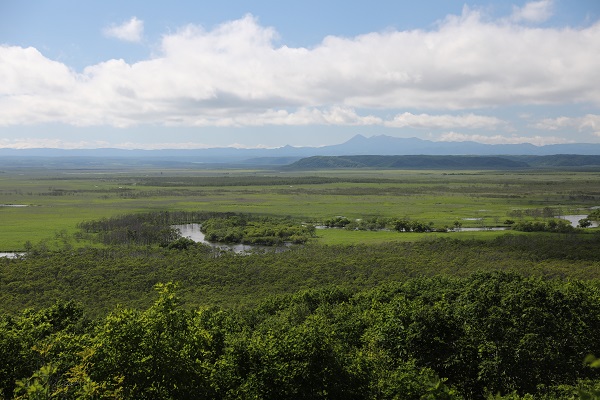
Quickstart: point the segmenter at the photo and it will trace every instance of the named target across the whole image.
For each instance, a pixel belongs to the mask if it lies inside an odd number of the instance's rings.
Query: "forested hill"
[[[411,169],[514,169],[565,167],[600,167],[600,156],[594,155],[563,155],[541,156],[477,156],[441,155],[395,155],[391,156],[377,155],[355,155],[353,156],[314,156],[301,159],[285,167],[285,169],[298,170],[323,169],[366,168]]]
[[[528,168],[529,164],[523,161],[511,160],[506,158],[489,156],[433,156],[423,155],[415,156],[411,155],[405,156],[394,156],[363,155],[359,156],[317,156],[304,158],[288,166],[289,169],[318,169],[341,168],[394,168],[402,169],[406,168],[415,169],[509,169]]]

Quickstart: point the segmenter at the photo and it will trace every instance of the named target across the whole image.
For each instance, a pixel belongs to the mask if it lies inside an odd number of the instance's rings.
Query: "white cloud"
[[[235,118],[230,121],[237,126],[252,126],[273,125],[292,126],[315,125],[330,125],[353,126],[379,125],[383,124],[382,119],[371,115],[364,116],[358,115],[353,108],[335,106],[327,109],[309,108],[301,108],[293,112],[285,110],[269,110],[264,113],[257,113],[242,115]]]
[[[111,145],[112,148],[127,149],[132,150],[136,149],[149,150],[172,149],[202,149],[213,148],[214,146],[199,142],[154,142],[150,143],[136,142],[124,142],[113,145]],[[260,149],[273,148],[263,145],[250,146],[237,143],[233,143],[225,146],[218,146],[222,147],[252,149]]]
[[[355,110],[372,109],[390,110],[417,109],[450,111],[494,108],[506,105],[531,105],[589,103],[600,106],[600,82],[597,78],[597,68],[600,63],[600,23],[581,29],[533,28],[503,21],[489,21],[466,7],[463,15],[449,17],[433,30],[389,31],[348,38],[330,36],[313,48],[295,48],[275,45],[276,30],[261,26],[252,15],[225,23],[212,30],[190,25],[163,37],[157,55],[147,60],[131,64],[114,59],[90,66],[78,73],[61,63],[48,59],[35,49],[0,45],[0,126],[26,125],[54,122],[77,126],[108,126],[125,127],[147,124],[174,126],[239,126],[328,124],[335,125],[379,125],[458,129],[499,129],[507,126],[498,118],[465,113],[460,115],[398,114],[392,122],[370,115],[361,115]],[[134,18],[127,25],[142,27],[141,22]]]
[[[553,0],[541,0],[527,3],[522,7],[513,6],[513,12],[511,16],[511,20],[519,22],[521,21],[538,23],[543,22],[550,18],[553,14]]]
[[[497,135],[489,136],[476,134],[472,135],[454,132],[447,132],[439,137],[438,141],[455,141],[459,142],[468,141],[473,141],[488,144],[515,144],[528,143],[539,146],[554,144],[570,143],[571,142],[563,138],[557,137],[535,136],[531,137],[527,136],[518,136],[514,135],[508,136]]]
[[[600,115],[594,114],[588,114],[581,117],[567,117],[563,116],[555,118],[548,118],[540,121],[533,125],[534,128],[545,130],[556,130],[568,128],[576,129],[579,131],[591,131],[595,136],[600,136]]]
[[[6,139],[0,138],[0,148],[25,149],[48,148],[75,149],[87,149],[109,147],[109,143],[104,141],[67,141],[60,139],[25,138],[19,139]]]
[[[476,115],[471,113],[462,115],[444,115],[414,114],[406,112],[405,113],[397,115],[392,120],[385,123],[386,126],[402,128],[407,127],[417,128],[450,129],[460,128],[467,129],[488,129],[492,130],[501,127],[507,126],[507,122],[495,117]]]
[[[144,22],[140,20],[133,16],[130,20],[125,22],[120,25],[112,25],[103,29],[104,36],[116,38],[120,40],[131,42],[139,42],[142,40],[144,28]]]

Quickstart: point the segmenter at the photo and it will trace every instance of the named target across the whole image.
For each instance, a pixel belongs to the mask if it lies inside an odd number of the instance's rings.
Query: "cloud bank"
[[[119,59],[111,59],[77,72],[60,62],[46,58],[38,49],[4,45],[0,47],[0,126],[60,123],[76,126],[100,126],[127,127],[147,124],[196,127],[216,126],[309,125],[374,125],[428,129],[512,129],[507,122],[480,111],[510,105],[600,104],[600,82],[597,78],[600,61],[600,23],[581,28],[542,28],[529,25],[548,18],[553,3],[543,0],[514,9],[510,19],[491,21],[477,11],[465,7],[461,15],[448,17],[431,30],[390,31],[370,33],[350,38],[330,36],[312,48],[277,46],[277,31],[263,26],[251,14],[209,30],[193,24],[163,36],[153,57],[131,64]],[[143,22],[134,17],[122,25],[108,28],[104,34],[123,40],[140,41],[143,34]],[[541,121],[539,127],[551,129],[552,121]],[[406,110],[431,110],[417,115]]]
[[[440,136],[439,141],[456,142],[472,141],[482,143],[495,145],[502,144],[514,144],[529,143],[538,146],[542,146],[556,144],[563,144],[571,142],[563,138],[551,136],[550,137],[544,136],[521,136],[513,135],[509,136],[499,135],[495,135],[489,136],[477,134],[467,134],[456,132],[447,132]]]

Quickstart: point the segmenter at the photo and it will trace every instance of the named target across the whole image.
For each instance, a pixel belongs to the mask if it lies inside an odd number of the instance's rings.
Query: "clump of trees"
[[[435,228],[433,222],[426,222],[404,218],[374,217],[354,220],[352,221],[342,215],[324,220],[323,225],[330,228],[344,228],[348,230],[363,230],[374,231],[387,229],[402,232],[420,232],[447,231],[449,228]]]
[[[342,216],[334,216],[336,217],[329,218],[323,221],[323,225],[326,227],[331,228],[343,228],[351,224],[351,220],[346,217]]]
[[[251,218],[247,216],[240,215],[236,215],[225,218],[212,218],[203,222],[201,226],[201,230],[205,235],[205,239],[209,241],[232,243],[254,244],[265,245],[279,245],[289,242],[297,244],[305,243],[311,238],[315,236],[315,227],[312,225],[295,222],[289,219],[273,218],[264,217],[262,218]]]
[[[545,207],[541,208],[519,209],[512,210],[508,213],[510,217],[515,217],[520,218],[524,217],[541,218],[554,218],[562,214],[562,210],[560,208],[552,207]]]

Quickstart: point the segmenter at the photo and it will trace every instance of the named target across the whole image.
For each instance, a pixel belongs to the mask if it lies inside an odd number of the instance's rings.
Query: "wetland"
[[[600,233],[597,224],[600,199],[600,175],[597,171],[541,170],[535,173],[519,171],[331,170],[299,172],[273,170],[144,168],[137,165],[119,170],[59,170],[6,168],[0,179],[0,249],[24,255],[0,258],[0,348],[0,391],[7,399],[22,384],[48,385],[68,398],[82,398],[87,387],[108,398],[119,390],[153,392],[144,379],[162,368],[152,381],[165,380],[174,396],[202,393],[208,398],[267,397],[294,398],[294,393],[337,390],[338,398],[381,398],[381,388],[400,395],[414,389],[414,398],[486,399],[568,399],[600,386],[600,374],[583,363],[587,354],[600,354]],[[586,229],[574,227],[584,217],[594,223]],[[276,252],[278,243],[301,242]],[[273,387],[273,379],[287,382]]]

